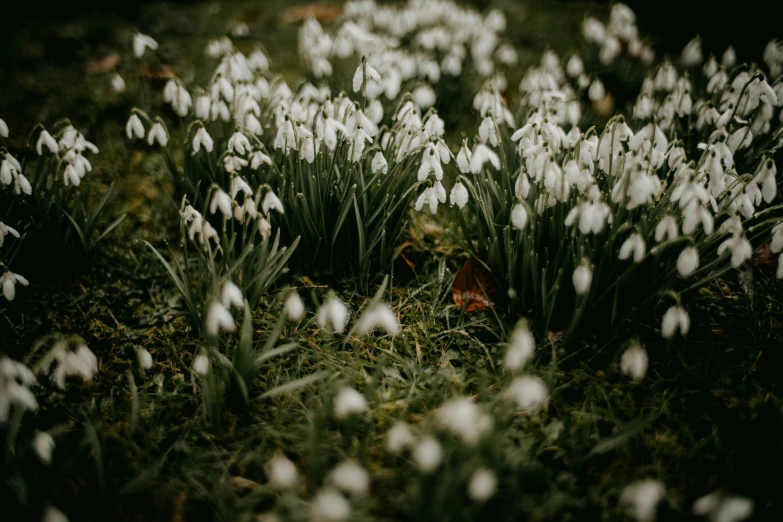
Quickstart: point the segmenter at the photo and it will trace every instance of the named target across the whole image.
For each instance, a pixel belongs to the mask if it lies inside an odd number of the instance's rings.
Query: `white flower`
[[[636,381],[640,380],[645,376],[648,365],[648,358],[647,353],[643,347],[635,343],[622,354],[620,363],[621,371]]]
[[[148,134],[147,139],[148,144],[152,146],[156,142],[162,147],[166,147],[168,140],[168,136],[166,131],[164,127],[160,121],[158,121],[153,124]]]
[[[647,479],[634,482],[626,486],[622,492],[619,499],[620,505],[626,508],[631,516],[632,516],[639,522],[654,522],[658,503],[664,498],[666,494],[664,485],[658,480]]]
[[[27,279],[20,275],[7,270],[0,278],[0,283],[2,284],[3,294],[8,301],[12,301],[16,294],[16,289],[15,285],[18,283],[24,286],[28,286],[29,283]]]
[[[388,304],[382,303],[370,305],[362,314],[357,322],[355,327],[357,332],[361,335],[367,335],[377,328],[382,328],[388,335],[396,336],[400,330],[400,325],[397,316]]]
[[[750,518],[754,510],[754,503],[750,498],[727,496],[715,492],[699,498],[694,503],[692,509],[694,514],[700,516],[707,516],[711,522],[738,522]]]
[[[330,473],[327,480],[337,488],[348,494],[356,496],[364,496],[369,493],[370,479],[369,473],[357,463],[352,460],[346,460],[337,465]]]
[[[238,309],[242,309],[244,305],[244,299],[241,290],[232,281],[227,281],[222,288],[221,303],[227,308],[233,307]]]
[[[409,427],[405,422],[397,421],[389,430],[386,435],[386,447],[388,452],[396,455],[401,453],[406,448],[411,446],[414,442],[414,438]]]
[[[349,318],[349,310],[343,302],[333,294],[327,298],[318,311],[316,317],[316,321],[319,327],[323,328],[332,333],[342,333],[346,325]]]
[[[504,393],[505,397],[515,402],[520,410],[527,411],[534,411],[540,408],[546,401],[548,397],[548,390],[544,382],[539,377],[530,375],[526,375],[514,378]]]
[[[717,252],[720,257],[727,249],[731,252],[731,264],[733,268],[737,268],[752,257],[752,247],[749,241],[742,234],[734,233],[732,237],[726,240],[719,245]]]
[[[291,291],[286,298],[283,305],[287,317],[293,321],[299,321],[303,316],[305,312],[305,306],[299,294],[295,291]]]
[[[154,39],[149,36],[139,33],[135,33],[133,37],[133,48],[134,56],[139,60],[144,54],[146,49],[157,50],[158,44]]]
[[[30,411],[36,411],[38,407],[37,400],[28,387],[36,384],[36,379],[33,373],[23,364],[13,360],[3,355],[0,359],[0,423],[5,422],[8,418],[10,406],[15,405]]]
[[[262,210],[265,215],[269,215],[269,210],[277,210],[280,214],[284,214],[284,211],[282,203],[275,193],[270,189],[266,194],[262,202]]]
[[[282,454],[278,453],[269,460],[264,467],[266,475],[272,488],[280,490],[289,489],[296,486],[298,479],[298,472],[296,467],[292,461]]]
[[[121,93],[125,91],[126,87],[125,81],[120,75],[115,73],[111,79],[110,84],[115,93]]]
[[[42,522],[68,522],[67,516],[59,510],[53,506],[49,505],[44,510],[42,517]]]
[[[361,89],[363,85],[367,88],[370,86],[370,81],[376,82],[376,84],[380,84],[382,80],[381,75],[372,67],[363,60],[356,69],[354,74],[352,84],[354,92],[358,93]],[[366,73],[366,79],[365,76],[365,71]]]
[[[578,295],[585,295],[589,292],[592,280],[592,270],[588,262],[583,261],[574,271],[572,276],[572,280],[575,290]]]
[[[418,442],[412,452],[412,458],[419,470],[423,473],[428,474],[434,472],[440,466],[443,456],[443,451],[441,445],[435,437],[431,436],[426,436]]]
[[[699,267],[699,253],[697,248],[693,246],[685,248],[678,257],[677,262],[677,269],[681,277],[686,277],[693,273]]]
[[[665,240],[670,241],[678,238],[678,225],[676,219],[670,215],[665,215],[658,223],[655,230],[655,241],[660,242]]]
[[[148,350],[141,347],[138,347],[136,351],[139,367],[143,370],[148,370],[152,368],[153,364],[153,360],[151,355]]]
[[[212,152],[214,144],[213,140],[204,127],[199,127],[194,137],[192,145],[194,155],[200,152],[202,145],[207,152]]]
[[[245,155],[246,151],[249,151],[251,148],[250,142],[246,136],[240,132],[235,132],[228,141],[227,146],[227,150],[232,151],[240,155]]]
[[[0,221],[0,247],[4,245],[5,236],[11,235],[17,238],[21,238],[19,232],[15,229],[7,225]]]
[[[646,246],[641,235],[637,233],[634,233],[626,239],[626,240],[621,246],[618,256],[620,260],[627,260],[633,252],[633,259],[636,264],[642,261],[646,252]]]
[[[348,387],[343,387],[338,392],[334,400],[334,414],[338,419],[342,419],[352,414],[359,414],[364,413],[367,409],[367,402],[363,395],[355,389]]]
[[[259,150],[254,152],[251,156],[251,160],[250,165],[253,170],[259,169],[261,165],[265,165],[272,166],[273,164],[272,159],[266,154]]]
[[[232,205],[232,200],[230,196],[221,189],[218,189],[214,191],[209,207],[210,213],[214,214],[219,209],[225,219],[229,219],[233,216]]]
[[[435,104],[436,95],[431,86],[425,84],[417,87],[411,92],[411,96],[415,104],[421,109],[427,109]]]
[[[64,389],[66,377],[76,375],[87,381],[91,380],[98,369],[96,357],[82,341],[72,350],[69,346],[69,340],[58,340],[37,365],[35,371],[41,374],[48,374],[53,363],[57,364],[50,378],[60,389]]]
[[[9,135],[9,130],[7,125],[5,121],[1,118],[0,119],[0,137],[7,138]]]
[[[484,144],[477,144],[470,159],[471,172],[474,174],[480,173],[485,163],[490,162],[493,167],[499,171],[501,167],[500,160],[497,154]]]
[[[472,152],[468,149],[466,144],[464,144],[458,153],[456,160],[457,165],[461,173],[466,174],[471,172],[471,168]]]
[[[479,468],[472,474],[468,489],[469,495],[475,502],[484,502],[493,496],[497,487],[497,477],[494,472],[486,468]]]
[[[662,327],[662,334],[664,338],[672,338],[678,328],[683,336],[687,335],[690,325],[690,319],[686,311],[682,308],[678,306],[671,306],[663,316]]]
[[[351,513],[350,505],[347,499],[338,491],[332,488],[322,488],[316,495],[312,503],[312,519],[319,522],[341,522],[348,519]]]
[[[606,93],[603,83],[599,79],[595,79],[591,84],[588,90],[588,96],[591,101],[596,102],[601,100],[605,97]]]
[[[473,446],[487,433],[491,430],[493,424],[492,417],[483,411],[474,401],[467,397],[453,398],[442,405],[437,411],[437,418],[452,434],[460,438],[465,444]]]
[[[195,373],[199,375],[206,376],[209,372],[209,359],[205,353],[201,353],[195,357],[192,364],[192,368]]]
[[[467,204],[469,196],[466,188],[461,182],[457,182],[454,186],[451,192],[450,197],[450,206],[454,207],[455,203],[461,210]]]
[[[45,432],[38,432],[32,442],[33,449],[43,464],[50,464],[52,459],[52,454],[55,447],[55,441],[49,433]]]
[[[511,371],[517,371],[522,369],[526,363],[533,355],[535,348],[535,341],[529,328],[527,320],[521,319],[516,325],[510,336],[506,349],[506,353],[504,359],[504,366]]]
[[[213,336],[217,336],[220,330],[228,332],[233,332],[236,326],[233,317],[228,308],[219,301],[216,300],[211,303],[207,313],[206,324],[207,332]]]
[[[683,49],[681,56],[681,62],[684,67],[689,68],[700,64],[704,61],[701,45],[701,38],[698,36],[689,41]]]
[[[388,165],[386,160],[382,152],[378,151],[375,155],[372,161],[371,168],[372,173],[375,174],[380,171],[385,174],[388,170]]]
[[[511,223],[513,227],[519,230],[523,230],[527,224],[528,218],[528,214],[525,206],[522,202],[517,202],[514,206],[511,212]]]
[[[128,120],[126,124],[126,135],[129,140],[136,139],[143,139],[145,135],[144,127],[141,121],[136,113],[132,113]]]
[[[36,150],[39,156],[43,154],[43,146],[46,146],[50,153],[57,153],[59,148],[56,141],[46,130],[42,130],[39,136],[38,140],[36,144]]]
[[[584,71],[584,66],[582,61],[578,54],[573,54],[567,63],[566,68],[566,72],[571,78],[576,78],[582,75]]]

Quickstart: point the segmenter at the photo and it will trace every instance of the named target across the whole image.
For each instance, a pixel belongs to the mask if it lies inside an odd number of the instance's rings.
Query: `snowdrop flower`
[[[200,152],[202,145],[207,152],[212,152],[214,144],[213,140],[204,127],[199,127],[195,135],[192,143],[193,153],[194,155]]]
[[[584,66],[582,61],[578,54],[573,54],[567,63],[566,68],[566,72],[570,77],[575,78],[581,76],[584,72]]]
[[[412,452],[412,457],[415,464],[422,473],[429,474],[433,472],[440,466],[443,456],[443,451],[441,445],[435,437],[431,436],[426,436],[417,443]]]
[[[548,397],[548,390],[545,384],[539,377],[530,375],[526,375],[514,378],[506,390],[504,394],[507,399],[514,401],[519,409],[523,411],[535,411],[542,407]]]
[[[381,328],[389,335],[396,336],[400,330],[400,325],[397,316],[388,304],[381,303],[371,304],[362,314],[357,322],[355,327],[357,332],[361,335],[367,335],[377,328]]]
[[[232,315],[227,307],[219,301],[215,300],[211,304],[207,312],[206,323],[207,332],[213,336],[217,336],[220,330],[228,332],[233,332],[236,326]]]
[[[284,211],[282,203],[275,193],[270,189],[266,194],[262,202],[262,210],[265,215],[268,215],[270,210],[277,210],[280,214],[284,214]]]
[[[694,502],[692,509],[694,514],[698,516],[707,516],[711,522],[738,522],[750,518],[754,510],[754,504],[751,499],[740,497],[725,496],[716,492],[701,497]]]
[[[644,258],[646,251],[646,246],[641,235],[637,233],[634,233],[626,239],[624,243],[621,246],[618,256],[620,260],[627,260],[633,253],[633,259],[635,263],[640,263]]]
[[[605,97],[606,93],[603,83],[598,79],[596,78],[591,84],[588,90],[588,96],[591,101],[596,102],[601,100]]]
[[[240,132],[237,132],[232,135],[227,144],[227,149],[236,153],[240,155],[245,155],[246,151],[249,151],[251,148],[250,142],[246,136]]]
[[[293,321],[299,321],[303,316],[305,312],[304,302],[296,291],[291,291],[286,298],[283,305],[287,317]]]
[[[420,167],[417,174],[419,182],[426,180],[430,173],[432,174],[438,182],[443,178],[443,173],[440,156],[434,144],[430,143],[423,152]]]
[[[369,82],[375,82],[375,87],[379,87],[382,81],[381,74],[367,63],[364,57],[355,71],[352,82],[353,90],[357,94],[364,86],[365,90],[372,89]],[[375,96],[371,96],[371,98],[375,98]]]
[[[414,208],[416,212],[421,211],[425,204],[427,204],[432,215],[437,212],[439,200],[439,195],[434,186],[427,188],[420,194],[415,203]],[[445,188],[444,193],[443,201],[445,204]]]
[[[8,301],[12,301],[15,297],[16,293],[16,284],[20,284],[27,287],[29,284],[28,280],[21,275],[13,273],[6,268],[6,270],[0,278],[0,284],[2,284],[3,294]]]
[[[7,138],[8,138],[9,134],[9,130],[7,125],[5,121],[1,118],[0,119],[0,137]]]
[[[227,308],[233,307],[237,309],[242,309],[244,306],[244,299],[241,291],[232,281],[227,281],[223,286],[221,296],[221,303]]]
[[[156,142],[162,147],[166,147],[168,140],[168,135],[164,127],[160,121],[156,121],[151,128],[148,134],[147,139],[148,144],[151,146]]]
[[[455,203],[461,210],[467,204],[469,197],[468,191],[462,183],[458,181],[454,186],[451,192],[450,197],[450,206],[454,207]]]
[[[500,170],[501,167],[500,160],[497,154],[484,144],[477,144],[470,159],[471,172],[474,174],[480,173],[486,162],[489,162],[496,170]]]
[[[477,502],[484,502],[493,496],[497,487],[497,477],[494,472],[486,468],[478,468],[473,474],[469,483],[468,492],[472,499]]]
[[[749,241],[741,234],[735,233],[731,237],[720,244],[717,252],[720,257],[727,249],[731,252],[731,264],[733,268],[739,268],[740,265],[751,258],[752,252],[752,247]]]
[[[762,193],[765,203],[771,203],[775,198],[777,189],[776,170],[776,165],[772,159],[768,159],[763,162],[754,179],[755,183],[762,185]]]
[[[452,434],[458,437],[467,445],[473,446],[486,434],[491,430],[493,424],[492,417],[483,411],[474,401],[467,397],[449,399],[437,412],[437,418]]]
[[[770,244],[770,248],[772,253],[776,253],[780,252],[783,248],[783,222],[776,224],[772,229],[772,239]],[[3,228],[4,224],[0,223],[0,236],[2,236],[3,232]],[[2,238],[0,237],[0,246],[2,246]],[[19,237],[17,232],[16,237]]]
[[[478,130],[480,139],[484,143],[489,142],[492,146],[496,147],[498,146],[499,138],[495,124],[495,123],[491,117],[488,116],[483,119]]]
[[[284,454],[279,453],[274,456],[265,464],[264,469],[270,485],[273,489],[284,490],[292,488],[296,486],[298,479],[298,472],[296,466]]]
[[[138,347],[136,350],[137,360],[140,368],[145,371],[151,369],[153,365],[153,360],[151,355],[148,350],[142,347]]]
[[[662,327],[662,336],[667,339],[672,338],[678,329],[683,336],[687,335],[690,325],[690,319],[686,311],[682,308],[678,306],[671,306],[663,316]]]
[[[154,39],[149,36],[139,33],[135,33],[133,37],[133,48],[134,56],[139,60],[144,54],[146,49],[149,48],[151,50],[157,50],[158,44]]]
[[[0,247],[4,245],[5,236],[11,235],[17,238],[21,238],[19,232],[15,229],[7,225],[0,221]],[[775,228],[780,228],[779,226]],[[773,242],[774,245],[774,239]]]
[[[311,509],[313,520],[320,522],[341,522],[348,519],[351,513],[350,505],[347,499],[339,492],[332,488],[323,488],[318,492],[313,500]]]
[[[679,235],[678,230],[678,224],[675,218],[670,215],[665,215],[659,222],[655,230],[655,239],[657,242],[666,241],[671,241],[677,239]]]
[[[364,496],[369,493],[370,479],[369,473],[357,463],[352,460],[346,460],[337,465],[330,473],[327,479],[329,483],[345,493],[355,496]]]
[[[678,257],[677,262],[677,269],[681,277],[686,277],[692,274],[699,266],[699,253],[697,248],[693,246],[689,246],[684,249]]]
[[[319,309],[316,316],[316,321],[319,327],[323,328],[332,333],[342,333],[347,323],[349,316],[349,311],[345,304],[337,297],[332,293],[322,305]]]
[[[145,135],[144,127],[141,121],[136,113],[132,113],[128,120],[126,124],[126,135],[129,140],[136,139],[143,139]]]
[[[666,494],[664,485],[660,481],[649,479],[634,482],[626,486],[622,492],[619,499],[620,505],[626,508],[630,515],[634,517],[638,522],[652,522],[655,520],[658,503],[664,498]]]
[[[39,135],[38,140],[36,144],[36,150],[39,156],[43,154],[43,148],[45,145],[51,154],[57,153],[59,148],[57,142],[44,128]]]
[[[359,414],[364,413],[367,409],[367,402],[363,395],[355,389],[348,387],[342,387],[339,391],[334,400],[334,414],[337,419],[343,419],[352,414]]]
[[[732,68],[736,63],[736,53],[733,46],[729,46],[723,54],[721,63],[724,68],[728,70]]]
[[[526,208],[524,204],[520,202],[517,202],[512,209],[511,214],[511,222],[512,226],[518,230],[523,230],[528,222],[528,213]]]
[[[680,60],[684,67],[689,68],[700,64],[704,61],[701,45],[701,38],[698,36],[689,41],[683,49]]]
[[[575,290],[578,295],[585,295],[589,292],[592,280],[592,270],[589,264],[589,261],[582,261],[578,267],[573,271],[572,280]]]
[[[511,371],[517,371],[522,369],[526,363],[533,355],[535,348],[535,341],[529,327],[527,320],[521,319],[516,325],[510,336],[506,349],[506,353],[504,359],[504,366]]]
[[[218,209],[222,213],[225,219],[231,219],[233,214],[231,197],[221,189],[217,188],[217,190],[214,190],[209,209],[211,214],[215,214]]]
[[[123,93],[126,89],[126,85],[124,80],[119,74],[115,73],[112,77],[110,83],[112,90],[116,93]]]
[[[636,381],[640,381],[645,376],[648,365],[648,358],[646,350],[640,345],[634,342],[623,354],[620,361],[620,367],[622,372]]]
[[[5,422],[8,418],[11,405],[18,406],[25,410],[36,411],[38,407],[37,401],[34,395],[30,390],[29,387],[36,384],[36,379],[33,373],[23,364],[13,360],[3,355],[0,359],[0,423]]]
[[[466,144],[464,143],[457,156],[456,161],[458,167],[461,173],[466,174],[471,172],[471,166],[472,152],[468,149]]]
[[[52,454],[55,448],[55,441],[49,433],[45,432],[38,432],[32,442],[33,449],[43,464],[50,464],[52,459]]]
[[[254,151],[250,158],[251,158],[250,165],[251,169],[255,170],[259,169],[261,165],[265,165],[272,166],[273,163],[270,157],[266,154],[259,150],[260,151]]]
[[[195,373],[202,376],[206,376],[209,372],[209,367],[210,365],[208,356],[203,351],[193,359],[192,368]]]
[[[372,161],[371,166],[371,170],[373,174],[380,172],[386,174],[388,170],[388,165],[386,160],[382,152],[378,151],[375,155]]]
[[[417,87],[411,92],[411,96],[415,104],[421,109],[427,109],[435,104],[436,95],[433,89],[428,85],[422,85]]]
[[[68,522],[67,516],[58,509],[53,506],[49,505],[44,510],[42,517],[42,522]]]
[[[414,442],[414,438],[409,427],[405,422],[398,421],[388,430],[386,437],[386,447],[388,452],[395,455],[399,454],[406,448],[411,446]]]

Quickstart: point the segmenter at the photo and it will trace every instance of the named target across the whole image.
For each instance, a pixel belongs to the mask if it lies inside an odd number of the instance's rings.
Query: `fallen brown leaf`
[[[599,117],[603,118],[607,118],[611,116],[614,112],[615,102],[613,97],[610,93],[606,93],[606,95],[600,100],[592,103],[593,110]]]
[[[93,60],[88,63],[88,73],[93,74],[102,74],[115,69],[120,60],[120,55],[116,52],[112,52],[99,59]]]
[[[144,77],[154,79],[167,79],[175,77],[176,75],[173,67],[166,65],[162,65],[154,67],[150,67],[146,65],[142,65],[141,70],[141,75]]]
[[[465,311],[469,312],[485,310],[492,306],[490,299],[494,296],[496,289],[491,275],[483,265],[471,258],[466,261],[457,274],[452,289],[452,294],[455,305],[461,309],[464,307]]]
[[[291,24],[300,22],[312,17],[321,22],[331,22],[337,19],[342,13],[343,8],[341,4],[307,4],[286,9],[282,14],[282,19],[284,23]]]

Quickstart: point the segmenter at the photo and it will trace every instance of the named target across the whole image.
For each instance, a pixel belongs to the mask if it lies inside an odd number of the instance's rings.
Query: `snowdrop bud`
[[[664,486],[660,481],[648,479],[631,483],[625,487],[620,496],[619,503],[639,522],[654,522],[658,504],[666,495]]]
[[[528,215],[527,211],[525,207],[521,202],[517,202],[514,206],[511,213],[511,222],[512,226],[518,230],[523,230],[527,223],[528,219]]]
[[[717,73],[719,69],[717,61],[712,54],[705,64],[703,68],[704,73],[705,77],[709,79],[713,77]]]
[[[440,466],[443,456],[443,451],[441,445],[435,437],[431,436],[426,436],[418,442],[413,450],[412,455],[413,461],[421,472],[427,474],[434,472]]]
[[[375,155],[372,161],[371,168],[373,174],[380,172],[386,174],[388,170],[388,165],[386,160],[381,151],[378,151]]]
[[[535,411],[542,407],[548,397],[548,390],[544,382],[538,377],[530,375],[524,375],[514,379],[504,393],[506,398],[515,402],[518,408],[523,411]]]
[[[319,327],[323,328],[332,333],[342,333],[347,323],[349,316],[349,311],[345,304],[338,298],[332,294],[327,299],[319,309],[316,316],[316,321]]]
[[[271,224],[266,218],[262,217],[258,222],[258,229],[260,234],[262,238],[266,238],[270,236],[271,230]]]
[[[435,104],[436,95],[433,89],[428,85],[423,85],[416,88],[410,93],[415,104],[421,109],[427,109]]]
[[[9,135],[9,130],[7,125],[5,121],[1,118],[0,119],[0,137],[7,138]]]
[[[388,430],[386,437],[386,447],[388,452],[396,455],[401,453],[406,448],[412,446],[414,439],[409,427],[405,422],[398,421]]]
[[[572,280],[575,290],[578,295],[586,295],[590,289],[592,278],[592,270],[589,265],[589,262],[583,262],[573,271]]]
[[[209,360],[206,354],[202,353],[193,359],[192,368],[195,373],[199,375],[206,376],[209,371]]]
[[[677,268],[681,277],[686,277],[692,274],[699,266],[699,253],[696,247],[691,246],[685,248],[678,257],[677,262]]]
[[[591,84],[588,90],[588,96],[591,101],[596,102],[600,101],[604,98],[606,94],[605,89],[603,83],[599,79],[595,79]]]
[[[648,358],[647,353],[643,347],[635,343],[622,354],[620,363],[621,371],[626,375],[637,381],[641,380],[645,376],[648,365]]]
[[[145,133],[143,125],[137,114],[132,113],[126,125],[126,135],[129,140],[136,139],[144,139]]]
[[[467,204],[469,197],[468,192],[464,185],[460,182],[457,182],[454,186],[451,192],[450,197],[450,206],[454,207],[455,203],[461,210]]]
[[[396,336],[400,330],[400,325],[397,316],[388,304],[382,303],[378,303],[370,306],[364,311],[355,326],[357,332],[361,335],[367,335],[377,328],[382,328],[388,335]]]
[[[622,245],[618,256],[620,260],[627,260],[633,252],[633,259],[636,264],[642,261],[646,252],[646,247],[643,239],[641,235],[637,233],[633,233]]]
[[[508,342],[504,359],[504,366],[511,371],[517,371],[522,369],[526,363],[533,355],[535,348],[535,341],[529,327],[527,320],[521,319],[516,325],[512,332]]]
[[[144,55],[146,49],[157,50],[158,44],[154,39],[146,35],[139,33],[135,33],[133,39],[133,49],[134,55],[138,60]]]
[[[729,46],[724,53],[722,57],[722,66],[727,70],[733,67],[736,63],[736,53],[733,46]]]
[[[58,150],[58,145],[56,141],[46,130],[42,130],[39,136],[36,146],[36,150],[39,156],[43,154],[43,146],[46,146],[50,153],[56,153]]]
[[[42,517],[42,522],[68,522],[68,519],[66,515],[56,508],[52,506],[47,506],[44,510]]]
[[[241,310],[244,306],[244,299],[241,291],[232,281],[227,281],[222,288],[221,303],[227,308],[233,307]]]
[[[352,414],[359,414],[364,413],[367,409],[367,402],[363,395],[355,389],[348,387],[342,387],[339,391],[334,400],[334,414],[337,419],[343,419]]]
[[[43,432],[38,432],[32,442],[33,449],[43,464],[50,464],[52,459],[52,454],[55,447],[55,442],[49,433]]]
[[[472,153],[464,143],[458,154],[456,159],[457,165],[461,173],[466,174],[471,172],[471,163]]]
[[[345,493],[355,496],[364,496],[369,493],[370,479],[369,473],[357,463],[351,460],[346,460],[339,464],[332,470],[327,478],[328,482]]]
[[[351,508],[347,499],[339,492],[332,488],[322,488],[316,495],[312,503],[312,520],[319,522],[341,522],[347,520],[351,514]]]
[[[494,472],[486,468],[479,468],[472,475],[468,488],[469,495],[475,502],[484,502],[493,496],[497,487],[497,477]]]
[[[296,486],[298,479],[298,472],[296,467],[292,461],[282,454],[278,453],[269,460],[264,466],[264,470],[269,481],[269,485],[274,489],[281,490],[289,489]]]
[[[115,93],[123,93],[126,89],[126,85],[124,79],[118,74],[114,74],[111,79],[110,84],[112,88]]]
[[[699,36],[697,36],[688,43],[684,48],[681,55],[681,61],[684,67],[689,68],[697,65],[703,62],[703,55],[701,47],[701,40]]]
[[[573,78],[576,78],[583,74],[584,70],[584,66],[582,61],[578,54],[573,54],[567,63],[566,67],[566,71],[569,76]]]
[[[291,291],[284,302],[284,309],[287,317],[293,321],[298,321],[303,317],[305,310],[304,304],[300,296],[296,291]]]
[[[151,355],[148,350],[139,346],[136,351],[137,359],[140,368],[145,371],[151,369],[153,365],[153,360]]]
[[[268,215],[270,210],[277,210],[280,214],[284,214],[283,206],[280,200],[274,192],[270,190],[266,194],[262,202],[262,209],[264,214]]]
[[[683,336],[687,335],[690,325],[690,319],[686,311],[682,308],[678,306],[671,306],[663,316],[662,327],[662,336],[668,339],[673,337],[678,328]]]
[[[227,332],[233,332],[235,329],[235,323],[233,317],[227,307],[220,302],[216,300],[209,307],[207,315],[207,332],[213,336],[217,336],[221,329]]]
[[[165,129],[159,121],[154,123],[150,130],[148,134],[147,141],[151,147],[156,142],[162,147],[166,146],[168,142],[168,136]]]

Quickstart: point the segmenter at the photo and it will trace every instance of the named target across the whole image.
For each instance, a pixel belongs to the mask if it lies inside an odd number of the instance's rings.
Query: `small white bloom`
[[[529,359],[532,357],[535,349],[535,341],[529,328],[527,320],[521,319],[516,325],[512,332],[508,342],[504,359],[504,365],[508,370],[515,371],[521,370]]]
[[[686,277],[692,274],[699,266],[699,253],[697,248],[693,246],[685,248],[678,257],[677,262],[677,269],[681,277]]]
[[[135,33],[133,37],[133,48],[134,56],[139,60],[144,54],[146,49],[157,50],[158,44],[154,39],[149,36],[139,33]]]
[[[316,495],[312,503],[311,513],[313,521],[322,522],[341,522],[348,519],[351,513],[351,508],[347,499],[338,491],[332,488],[322,488]]]
[[[46,146],[50,153],[57,153],[59,148],[56,141],[46,130],[42,130],[39,136],[38,140],[36,144],[36,150],[39,156],[43,154],[43,147]]]
[[[542,407],[548,398],[548,390],[545,383],[539,377],[530,375],[523,375],[514,379],[504,393],[507,398],[515,402],[520,410],[525,411],[535,411]]]
[[[454,207],[455,203],[461,210],[467,204],[469,197],[468,192],[466,188],[461,182],[457,182],[454,186],[451,192],[450,197],[450,206]]]
[[[38,432],[32,442],[33,449],[43,464],[50,464],[52,459],[52,454],[55,447],[55,441],[48,432]]]
[[[199,375],[206,376],[209,372],[209,360],[206,354],[202,353],[195,357],[192,364],[192,368],[195,373]]]
[[[224,306],[228,308],[233,307],[241,310],[244,306],[244,300],[241,289],[229,280],[223,286],[221,297],[221,301]]]
[[[407,423],[398,420],[388,431],[386,437],[386,447],[388,452],[396,455],[401,453],[406,448],[411,446],[414,441],[414,437]]]
[[[230,219],[233,215],[231,197],[221,189],[216,189],[213,193],[209,209],[211,214],[213,214],[219,209],[225,219]]]
[[[334,400],[334,414],[338,419],[342,419],[352,414],[359,414],[364,413],[367,409],[367,404],[366,400],[362,394],[356,390],[350,387],[342,387],[339,391]]]
[[[120,75],[115,73],[111,79],[110,84],[112,88],[115,93],[123,93],[126,89],[126,84],[124,80]]]
[[[334,486],[346,493],[355,496],[364,496],[369,493],[370,481],[369,473],[357,463],[352,460],[346,460],[337,465],[330,473],[327,480]]]
[[[753,514],[754,508],[754,503],[750,498],[727,496],[715,492],[699,498],[694,503],[692,509],[694,514],[702,517],[707,516],[711,522],[739,522],[748,518]]]
[[[378,303],[369,306],[362,314],[357,322],[355,327],[357,332],[361,335],[367,335],[377,328],[381,328],[389,335],[396,336],[400,330],[400,325],[397,316],[388,304],[382,303]]]
[[[11,235],[17,238],[21,238],[19,232],[14,228],[7,225],[0,221],[0,247],[4,245],[5,236]]]
[[[145,371],[151,369],[153,365],[153,360],[151,355],[149,351],[139,346],[136,351],[138,363],[140,368]]]
[[[716,253],[720,256],[728,249],[731,253],[731,264],[733,268],[739,268],[743,263],[751,258],[752,254],[752,246],[745,236],[736,232],[731,237],[720,244]]]
[[[654,522],[658,504],[666,495],[664,484],[657,480],[647,479],[634,482],[625,487],[620,496],[619,503],[639,522]]]
[[[272,488],[280,490],[290,489],[296,486],[298,479],[298,472],[296,467],[292,461],[282,454],[278,453],[267,462],[264,467],[266,475]]]
[[[168,135],[164,127],[160,121],[156,121],[153,125],[150,130],[147,137],[147,141],[150,146],[154,145],[156,141],[161,147],[166,147],[168,140]]]
[[[388,165],[386,160],[382,152],[378,151],[375,155],[372,161],[371,168],[373,175],[380,171],[385,174],[388,170]]]
[[[646,350],[640,345],[635,343],[622,354],[620,363],[621,371],[636,381],[640,380],[645,376],[648,365],[648,356]]]
[[[213,140],[204,127],[200,127],[197,131],[194,137],[192,145],[194,155],[200,152],[202,145],[207,152],[212,152],[214,144]]]
[[[471,399],[467,397],[458,397],[447,401],[437,411],[437,418],[452,434],[458,437],[467,445],[473,446],[487,433],[491,430],[493,424],[492,417],[485,412]]]
[[[663,316],[662,327],[662,336],[665,338],[672,338],[676,332],[678,328],[683,336],[688,334],[690,323],[690,319],[686,311],[682,308],[678,306],[671,306]]]
[[[590,290],[592,279],[592,270],[588,262],[583,261],[573,272],[572,280],[575,290],[578,295],[586,295]]]
[[[144,127],[140,119],[136,113],[132,113],[128,120],[126,124],[126,135],[129,140],[136,139],[143,139],[145,135]]]
[[[511,222],[512,226],[518,230],[523,230],[527,224],[528,218],[528,214],[525,206],[522,202],[517,202],[514,206],[511,212]]]
[[[207,313],[206,323],[207,331],[211,336],[217,336],[220,330],[228,332],[233,332],[236,327],[233,316],[231,314],[228,308],[219,301],[215,299],[210,306]]]
[[[68,522],[67,516],[58,509],[50,505],[45,508],[42,517],[42,522]]]
[[[5,121],[1,118],[0,119],[0,137],[7,138],[9,135],[9,130],[7,125]]]
[[[434,472],[440,466],[443,456],[443,451],[441,445],[435,437],[431,436],[426,436],[417,443],[412,453],[412,457],[416,465],[421,472],[427,474]]]
[[[319,309],[316,316],[316,321],[319,327],[323,328],[332,333],[342,333],[346,325],[349,318],[349,310],[343,302],[333,294],[330,295]]]
[[[605,97],[606,93],[603,83],[599,79],[595,79],[591,84],[588,90],[588,96],[591,101],[596,102],[601,100]]]
[[[275,193],[273,191],[269,190],[266,194],[262,202],[262,210],[265,215],[269,215],[269,210],[277,210],[280,214],[284,214],[284,211],[282,203]]]
[[[626,240],[621,246],[618,256],[620,260],[627,260],[633,253],[633,259],[635,263],[640,263],[643,259],[646,252],[646,246],[641,235],[637,233],[634,233],[626,239]]]
[[[494,472],[486,468],[479,468],[472,475],[468,488],[469,495],[475,502],[484,502],[493,496],[497,487],[497,477]]]
[[[286,298],[283,305],[287,318],[293,321],[299,321],[303,316],[305,312],[305,306],[299,294],[295,291],[291,291]]]
[[[20,275],[7,270],[0,278],[0,284],[2,284],[3,294],[8,301],[12,301],[15,297],[16,291],[16,286],[17,283],[27,287],[29,283],[27,279]]]

